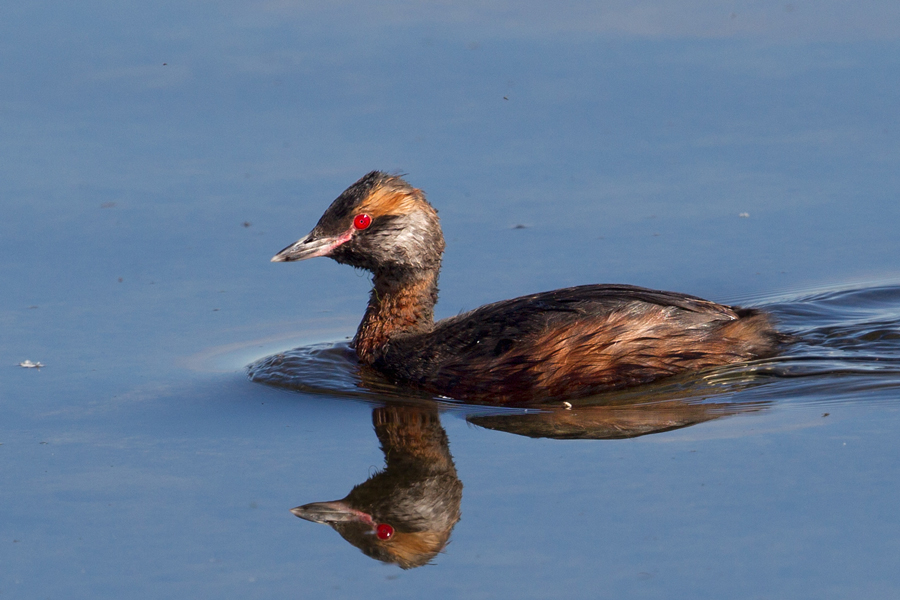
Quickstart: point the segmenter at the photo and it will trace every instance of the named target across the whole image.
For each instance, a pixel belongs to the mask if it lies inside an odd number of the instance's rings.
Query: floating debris
[[[750,214],[747,212],[743,212],[739,214],[740,219],[741,218],[749,218]]]
[[[19,363],[19,366],[25,368],[40,368],[45,366],[42,363],[38,362],[33,362],[29,360],[22,361],[24,362]]]

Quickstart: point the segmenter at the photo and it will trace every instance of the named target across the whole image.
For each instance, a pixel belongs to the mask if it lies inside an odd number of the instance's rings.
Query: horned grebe
[[[682,372],[775,355],[783,339],[764,312],[713,303],[693,296],[626,285],[587,285],[556,290],[493,303],[435,323],[433,318],[444,241],[437,214],[422,192],[399,177],[374,170],[349,187],[333,202],[310,233],[274,256],[272,262],[294,261],[323,256],[372,272],[374,285],[364,317],[351,344],[361,361],[396,381],[455,399],[507,403],[572,398],[643,383]]]

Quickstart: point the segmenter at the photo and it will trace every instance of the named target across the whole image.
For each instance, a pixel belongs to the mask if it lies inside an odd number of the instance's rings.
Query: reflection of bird
[[[274,256],[275,263],[324,256],[372,272],[374,286],[365,315],[352,342],[360,360],[396,380],[459,399],[505,402],[574,397],[646,382],[680,372],[773,355],[782,339],[766,315],[754,310],[724,306],[691,296],[622,285],[591,285],[557,290],[487,305],[468,313],[434,323],[433,314],[444,242],[437,214],[421,192],[395,176],[372,171],[338,196],[309,234]]]
[[[569,408],[554,407],[522,414],[470,415],[466,420],[481,427],[536,438],[573,439],[624,439],[674,430],[735,414],[763,410],[765,406],[758,403],[694,403],[674,400],[650,404],[614,405],[573,406]]]
[[[405,569],[424,565],[443,549],[455,524],[459,519],[462,487],[450,454],[446,434],[442,427],[436,410],[401,406],[389,406],[373,410],[373,419],[376,432],[385,456],[386,468],[356,487],[343,500],[308,504],[291,510],[296,515],[306,520],[330,525],[342,536],[369,556],[385,562],[395,563]]]
[[[642,386],[564,402],[550,401],[531,405],[541,410],[511,411],[489,414],[483,411],[467,415],[466,421],[481,427],[536,438],[573,439],[624,439],[670,431],[729,416],[766,410],[773,401],[749,395],[745,397],[737,392],[762,384],[760,380],[748,378],[745,369],[718,369],[704,377],[681,376]]]

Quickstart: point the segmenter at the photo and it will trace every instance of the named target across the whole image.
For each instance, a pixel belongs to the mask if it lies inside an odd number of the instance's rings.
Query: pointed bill
[[[328,256],[334,249],[347,242],[352,238],[352,230],[336,236],[325,236],[317,234],[315,230],[293,244],[283,249],[272,258],[270,262],[281,262],[298,261],[323,256]]]
[[[352,521],[359,521],[368,523],[372,523],[372,518],[366,513],[351,507],[344,501],[331,501],[329,502],[320,502],[308,504],[291,509],[291,512],[296,516],[309,521],[324,524],[328,524]]]

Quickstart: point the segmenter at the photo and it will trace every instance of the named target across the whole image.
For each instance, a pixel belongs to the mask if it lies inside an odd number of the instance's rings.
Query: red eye
[[[366,214],[359,214],[354,218],[353,223],[354,228],[358,230],[363,230],[369,227],[372,220],[370,216]]]
[[[390,539],[394,535],[394,531],[393,527],[386,523],[382,523],[377,526],[376,530],[376,534],[378,538],[382,540],[386,540]]]

